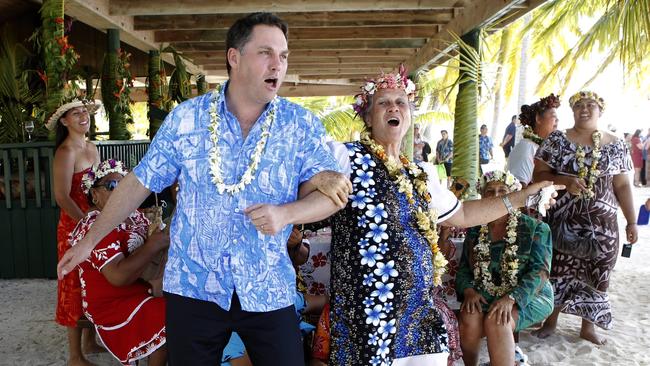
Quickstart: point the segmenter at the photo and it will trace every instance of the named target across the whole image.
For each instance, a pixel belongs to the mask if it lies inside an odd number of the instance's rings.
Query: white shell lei
[[[218,148],[219,136],[219,129],[221,120],[218,109],[221,99],[221,94],[215,89],[210,106],[210,111],[211,123],[209,127],[210,137],[212,144],[209,154],[210,171],[212,178],[212,183],[216,185],[217,189],[220,194],[227,192],[231,194],[237,193],[244,189],[246,185],[250,184],[253,180],[258,167],[270,133],[269,130],[275,118],[276,112],[276,104],[272,102],[272,106],[261,126],[262,130],[260,139],[257,144],[252,155],[251,162],[238,183],[230,184],[225,184],[222,174],[221,165],[221,155]]]

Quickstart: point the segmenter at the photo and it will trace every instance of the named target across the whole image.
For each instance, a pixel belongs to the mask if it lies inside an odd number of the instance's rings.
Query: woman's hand
[[[471,314],[475,311],[479,313],[483,312],[481,304],[487,304],[486,299],[482,295],[472,288],[468,288],[464,290],[464,300],[459,311],[463,312],[464,311]]]
[[[146,244],[149,245],[154,245],[158,250],[163,250],[168,248],[170,244],[170,238],[169,233],[158,229],[152,233],[147,239]]]
[[[566,183],[565,181],[566,188],[569,193],[573,195],[577,195],[581,194],[587,190],[587,186],[585,180],[581,178],[573,177],[566,177]]]
[[[496,316],[497,325],[504,325],[509,324],[512,319],[512,312],[515,301],[508,296],[509,295],[504,295],[499,299],[493,302],[488,311],[488,318],[491,319]]]
[[[626,238],[628,242],[628,243],[633,244],[637,242],[638,238],[638,232],[637,225],[633,223],[631,223],[626,225],[625,229],[626,233]]]

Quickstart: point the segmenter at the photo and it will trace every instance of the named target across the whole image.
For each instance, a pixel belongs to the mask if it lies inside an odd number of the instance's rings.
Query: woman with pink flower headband
[[[383,74],[365,83],[353,107],[368,128],[359,141],[344,144],[334,143],[330,146],[342,169],[352,182],[353,192],[345,208],[332,216],[330,328],[331,334],[329,365],[448,365],[460,357],[456,317],[433,290],[440,285],[447,261],[437,246],[436,225],[441,222],[454,226],[472,226],[491,221],[525,205],[528,196],[536,196],[543,187],[550,186],[551,182],[530,185],[525,191],[514,192],[504,196],[462,203],[436,179],[430,179],[425,166],[419,166],[400,154],[401,141],[411,126],[415,85],[407,76],[404,67],[397,73]]]
[[[59,261],[70,246],[67,239],[69,234],[74,228],[78,221],[83,218],[88,207],[87,201],[81,187],[81,179],[83,175],[91,170],[92,166],[98,164],[100,160],[98,150],[94,144],[86,139],[90,124],[90,115],[100,103],[95,104],[84,100],[76,99],[60,106],[47,120],[46,127],[50,130],[56,129],[56,141],[53,168],[53,178],[55,199],[60,209],[60,217],[57,229],[57,249]],[[77,327],[77,321],[82,317],[81,298],[81,289],[78,276],[75,272],[58,281],[56,323],[67,327],[67,331],[69,347],[69,365],[91,365],[85,358],[82,351],[82,329]],[[83,347],[86,353],[105,352],[103,348],[96,343],[94,331],[84,330],[83,335]]]
[[[152,297],[150,285],[140,277],[153,258],[169,246],[169,234],[158,229],[148,236],[150,222],[141,212],[135,211],[100,241],[87,260],[78,265],[78,275],[80,279],[83,309],[86,316],[94,325],[98,335],[111,354],[124,365],[131,365],[138,360],[148,357],[148,366],[162,366],[166,364],[165,298],[159,297]],[[113,191],[127,173],[122,162],[110,159],[100,163],[97,167],[84,174],[82,181],[83,188],[92,207],[70,235],[70,241],[73,246],[84,237],[97,219]]]

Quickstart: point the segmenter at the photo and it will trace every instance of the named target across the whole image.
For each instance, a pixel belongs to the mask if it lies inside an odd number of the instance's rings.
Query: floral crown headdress
[[[92,167],[90,171],[84,174],[82,178],[82,188],[85,194],[88,194],[90,190],[97,181],[106,176],[112,173],[117,173],[125,176],[128,172],[121,161],[113,159],[109,159],[99,163],[96,167]]]
[[[530,105],[522,105],[521,110],[521,114],[519,114],[519,118],[522,125],[528,126],[532,127],[535,123],[535,118],[537,114],[541,114],[547,110],[553,108],[558,108],[561,104],[559,96],[554,95],[556,94],[551,93],[551,94]]]
[[[589,99],[593,100],[597,103],[601,110],[601,111],[605,111],[605,103],[604,99],[594,92],[592,91],[581,91],[570,97],[569,102],[571,109],[578,101],[582,99]]]
[[[488,183],[493,182],[500,182],[506,185],[511,193],[513,192],[521,190],[522,186],[518,179],[516,178],[508,171],[495,170],[485,173],[479,181],[479,185],[477,188],[482,191]]]
[[[377,90],[382,89],[400,89],[404,90],[408,97],[409,101],[414,101],[416,88],[415,83],[410,79],[409,79],[405,68],[403,64],[400,64],[398,73],[382,73],[375,79],[367,79],[363,86],[361,86],[361,93],[355,94],[355,103],[353,104],[353,108],[357,116],[363,116],[368,109],[370,96],[374,95]]]

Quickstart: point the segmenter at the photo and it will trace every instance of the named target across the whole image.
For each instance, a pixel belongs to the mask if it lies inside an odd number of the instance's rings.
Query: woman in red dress
[[[92,142],[86,140],[86,134],[89,129],[89,111],[94,112],[99,105],[79,100],[75,100],[59,107],[48,120],[46,127],[50,130],[56,129],[56,143],[53,174],[55,200],[60,208],[60,217],[57,229],[57,249],[59,261],[70,246],[67,239],[79,220],[83,218],[88,207],[88,202],[81,188],[81,177],[100,161],[98,150]],[[84,358],[82,351],[82,330],[76,326],[82,314],[81,303],[81,292],[78,273],[71,273],[58,282],[57,295],[56,322],[66,327],[69,345],[69,365],[93,365]],[[91,330],[85,330],[83,338],[84,349],[88,353],[104,351],[95,341],[95,333]]]
[[[169,235],[157,229],[151,236],[147,237],[149,222],[141,212],[136,211],[101,240],[91,253],[89,258],[79,265],[83,309],[86,316],[95,326],[98,335],[111,354],[123,364],[128,365],[149,355],[148,366],[164,366],[166,362],[165,299],[150,295],[150,285],[139,277],[153,257],[169,246]],[[83,238],[95,221],[112,193],[126,173],[121,162],[110,159],[101,163],[98,167],[84,175],[82,183],[93,204],[88,213],[79,223],[72,233],[70,239],[73,245]]]

